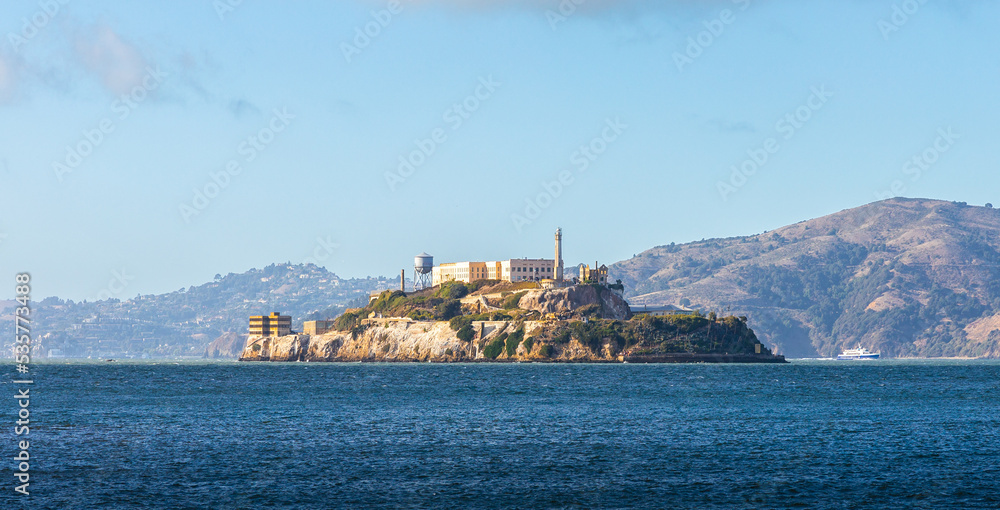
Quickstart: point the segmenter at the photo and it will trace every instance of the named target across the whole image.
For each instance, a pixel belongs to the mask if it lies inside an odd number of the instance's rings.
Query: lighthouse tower
[[[555,262],[554,279],[557,281],[563,281],[564,277],[564,265],[562,255],[562,231],[560,227],[556,232],[555,237]]]

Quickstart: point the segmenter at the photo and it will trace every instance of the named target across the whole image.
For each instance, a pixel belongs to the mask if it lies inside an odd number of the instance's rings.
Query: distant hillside
[[[1000,357],[1000,210],[932,200],[890,199],[749,237],[709,240],[682,245],[660,246],[611,267],[613,277],[624,280],[631,303],[690,305],[699,308],[750,316],[750,324],[762,340],[787,356],[830,356],[859,343],[892,357],[973,356]]]
[[[80,357],[166,357],[203,355],[211,342],[227,333],[246,334],[248,317],[278,311],[293,316],[293,328],[300,330],[302,322],[311,318],[331,318],[340,314],[348,306],[360,306],[367,303],[370,292],[399,284],[382,278],[344,280],[323,268],[312,265],[276,264],[238,274],[218,275],[215,281],[166,294],[141,296],[124,301],[114,299],[97,302],[76,302],[50,298],[33,305],[34,332],[43,351],[58,350],[63,356]],[[209,356],[236,355],[224,349],[214,348]]]

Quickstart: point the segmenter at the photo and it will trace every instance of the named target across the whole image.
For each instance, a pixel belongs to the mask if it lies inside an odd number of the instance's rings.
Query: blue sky
[[[33,272],[35,297],[54,295],[77,300],[165,292],[275,262],[313,260],[344,277],[410,273],[413,255],[427,250],[440,261],[550,256],[555,228],[564,228],[567,263],[619,261],[659,244],[756,233],[896,195],[1000,204],[1000,123],[996,89],[1000,76],[1000,4],[983,1],[581,1],[334,1],[16,2],[4,0],[0,32],[0,180],[5,208],[0,220],[0,265],[6,273]]]

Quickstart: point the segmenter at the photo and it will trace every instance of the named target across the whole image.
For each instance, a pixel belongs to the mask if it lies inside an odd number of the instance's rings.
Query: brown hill
[[[221,358],[238,358],[242,352],[244,347],[246,336],[235,332],[226,332],[214,340],[207,346],[204,357],[216,359]]]
[[[1000,210],[934,200],[896,198],[802,222],[758,235],[657,247],[613,266],[613,274],[625,282],[631,303],[687,305],[748,316],[760,339],[787,356],[830,356],[859,343],[890,356],[975,356],[1000,357]]]

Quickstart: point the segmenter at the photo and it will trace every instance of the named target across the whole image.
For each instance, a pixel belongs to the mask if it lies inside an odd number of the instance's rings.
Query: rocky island
[[[250,335],[239,360],[286,362],[627,362],[668,363],[707,362],[784,363],[784,356],[776,356],[760,343],[744,317],[718,317],[695,312],[661,316],[633,314],[617,285],[584,284],[558,288],[541,288],[534,282],[515,283],[483,280],[471,283],[450,282],[417,292],[385,291],[362,309],[350,310],[315,334],[292,334],[281,336]]]

